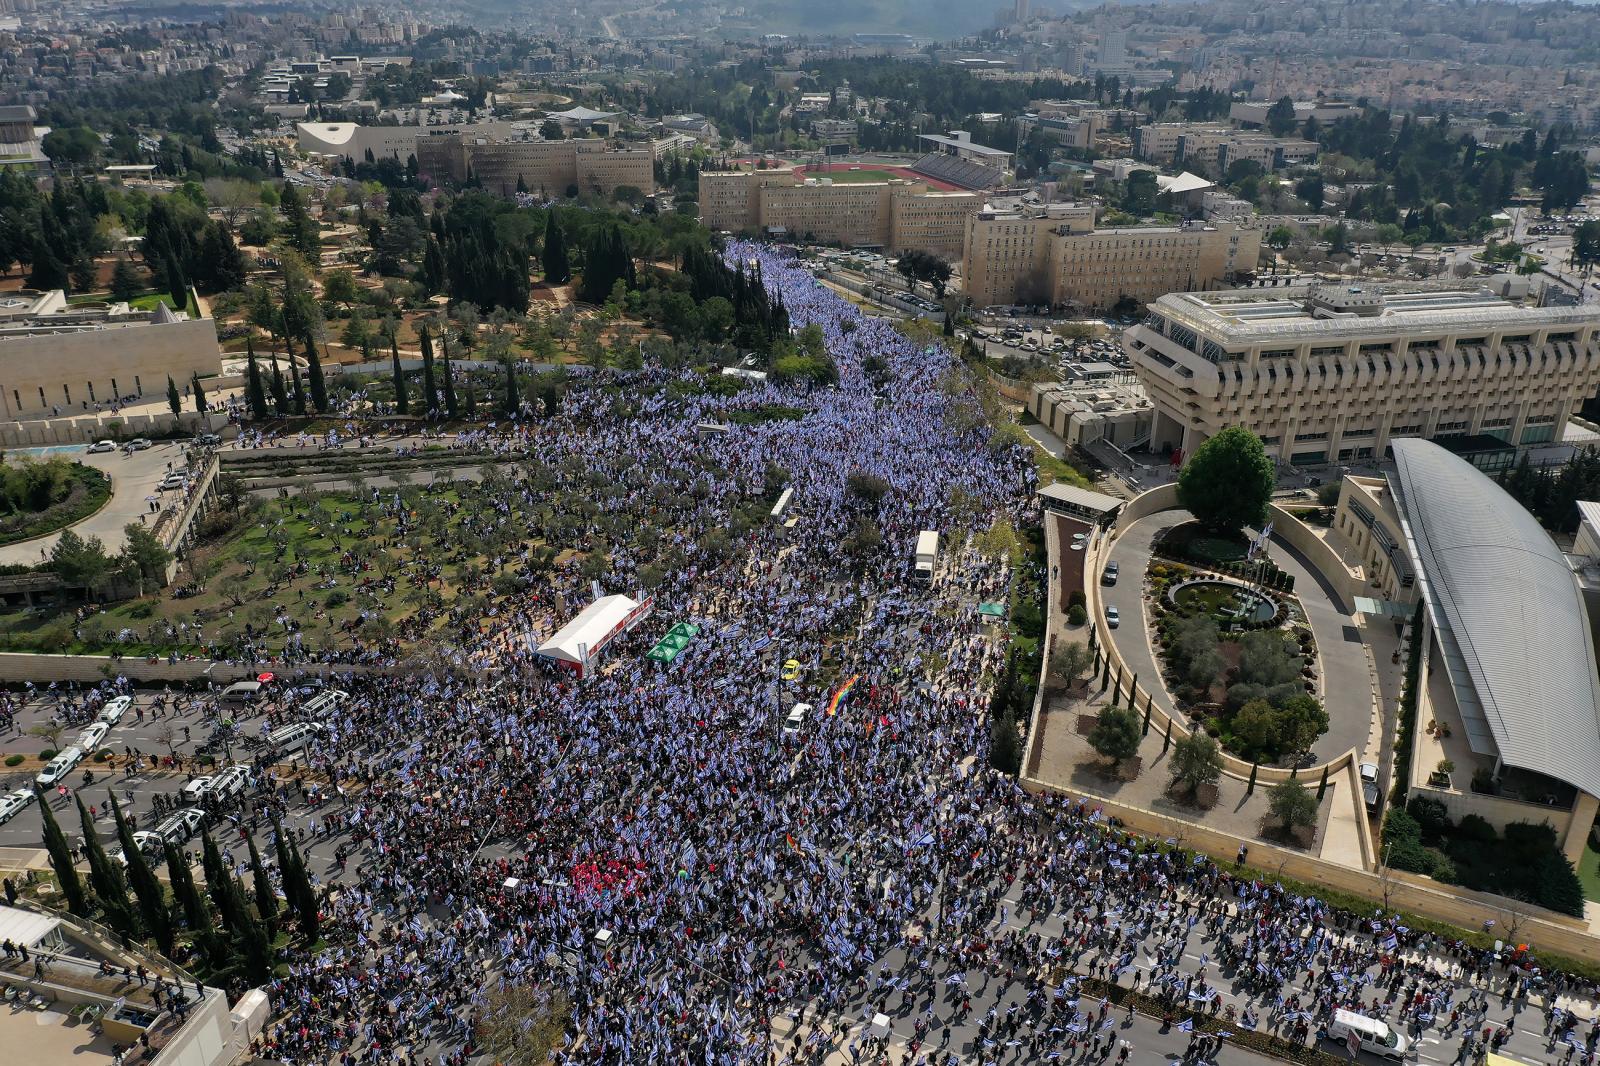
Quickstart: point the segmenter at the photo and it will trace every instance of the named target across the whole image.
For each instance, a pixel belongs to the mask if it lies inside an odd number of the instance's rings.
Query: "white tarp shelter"
[[[647,598],[642,603],[624,595],[602,596],[590,604],[537,649],[538,655],[564,665],[583,676],[592,668],[603,648],[615,637],[629,630],[651,611],[652,600]]]

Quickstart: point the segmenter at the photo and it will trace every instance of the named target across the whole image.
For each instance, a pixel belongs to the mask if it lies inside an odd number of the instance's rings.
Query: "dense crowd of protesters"
[[[776,252],[737,244],[728,253],[780,291],[795,326],[820,325],[840,374],[837,388],[755,383],[731,396],[655,387],[693,374],[653,370],[571,391],[558,417],[494,426],[458,446],[539,458],[557,484],[514,478],[504,490],[529,502],[587,488],[680,547],[682,565],[653,582],[651,620],[605,647],[598,669],[582,680],[534,651],[588,596],[589,583],[572,564],[532,573],[483,626],[463,626],[442,653],[395,678],[351,676],[307,756],[323,801],[310,837],[339,861],[324,882],[327,951],[293,960],[271,990],[276,1019],[257,1043],[262,1054],[288,1063],[463,1063],[484,1051],[480,1027],[517,988],[570,1017],[564,1061],[590,1064],[793,1063],[835,1048],[862,1062],[1129,1061],[1107,1001],[1082,986],[1086,977],[1145,991],[1181,1026],[1199,1014],[1306,1043],[1343,1007],[1461,1040],[1461,1063],[1504,1038],[1502,1024],[1484,1025],[1491,992],[1514,1008],[1539,995],[1551,1039],[1593,1064],[1597,1030],[1555,1003],[1589,992],[1520,958],[1514,968],[1462,944],[1430,941],[1383,915],[1352,915],[1121,831],[1084,803],[1030,795],[987,767],[987,695],[1006,648],[976,607],[1009,596],[1013,563],[979,554],[963,531],[1036,520],[1033,458],[976,418],[949,351],[914,344],[886,322],[865,317]],[[793,490],[795,525],[740,526],[735,515],[765,493],[774,467]],[[632,592],[654,552],[640,535],[612,544],[608,585]],[[700,633],[669,666],[642,655],[670,622],[697,623]],[[931,585],[915,580],[912,548],[921,529],[944,532],[947,546]],[[912,1037],[890,1044],[867,1033],[876,1011],[915,1016]],[[527,521],[508,503],[473,516],[480,525]],[[1190,1056],[1214,1059],[1227,1037],[1195,1035]],[[732,411],[800,410],[798,418],[730,420]],[[887,386],[874,388],[861,365],[871,355],[886,362]],[[844,543],[867,523],[882,536],[874,551]],[[882,480],[881,500],[851,490],[854,474]],[[782,724],[795,702],[813,706],[796,730]]]

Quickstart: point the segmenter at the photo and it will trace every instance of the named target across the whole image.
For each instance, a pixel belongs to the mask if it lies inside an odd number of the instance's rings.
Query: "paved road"
[[[1331,679],[1322,696],[1330,718],[1329,729],[1312,748],[1319,761],[1334,757],[1353,747],[1362,752],[1365,747],[1371,721],[1372,706],[1368,664],[1359,629],[1355,628],[1332,590],[1321,584],[1302,558],[1275,537],[1268,549],[1272,561],[1295,577],[1296,596],[1303,605],[1318,648],[1322,676]],[[1155,701],[1170,713],[1175,709],[1170,696],[1158,682],[1160,674],[1151,645],[1141,580],[1150,560],[1152,541],[1160,531],[1190,519],[1186,511],[1172,511],[1155,514],[1133,524],[1114,544],[1110,558],[1120,565],[1121,578],[1116,586],[1102,589],[1102,602],[1119,607],[1123,625],[1113,635],[1126,662],[1155,692]]]
[[[177,503],[182,495],[177,490],[159,493],[157,485],[170,466],[183,466],[185,442],[165,441],[143,451],[88,454],[83,446],[57,452],[25,454],[63,455],[105,472],[112,477],[112,498],[101,510],[72,527],[80,536],[99,536],[109,553],[120,551],[124,541],[123,529],[128,523],[140,521],[141,515],[151,515],[146,497],[156,495],[163,504]],[[44,537],[0,547],[0,564],[35,564],[43,560],[59,538],[59,532]]]
[[[982,971],[936,959],[909,998],[880,986],[879,968],[898,980],[919,977],[920,970],[904,949],[895,949],[875,962],[866,986],[829,1022],[850,1031],[833,1045],[835,1053],[802,1057],[799,1062],[832,1064],[848,1062],[849,1037],[859,1033],[866,1008],[891,1016],[893,1061],[904,1063],[919,1018],[929,1026],[923,1049],[943,1047],[961,1063],[977,1062],[982,1051],[1000,1052],[985,1061],[1009,1064],[1040,1061],[1114,1062],[1115,1052],[1105,1059],[1049,1055],[1061,1046],[1063,1035],[1025,1025],[1018,1034],[1027,1042],[1037,1035],[1040,1049],[1035,1058],[1024,1043],[989,1050],[979,1046],[978,1023],[992,1006],[1002,1018],[1009,1006],[1024,999],[1031,986],[1023,980],[1007,983]],[[156,720],[148,710],[142,722],[133,711],[111,733],[112,748],[137,747],[147,752],[165,750],[158,737],[165,724],[180,726],[176,749],[192,753],[207,732],[194,713]],[[1113,1033],[1133,1045],[1129,1062],[1140,1064],[1176,1061],[1188,1046],[1189,1035],[1176,1028],[1162,1032],[1157,1021],[1136,1016],[1130,1025],[1116,1012]],[[112,778],[120,801],[128,789],[135,797],[126,807],[144,823],[151,813],[153,796],[179,790],[187,775],[143,771],[130,778],[100,769],[85,797],[103,801]],[[1241,991],[1230,974],[1217,972],[1215,939],[1203,927],[1194,929],[1182,949],[1181,971],[1192,974],[1205,967],[1211,983],[1236,1010],[1252,1005],[1265,1019],[1268,1002]],[[1066,926],[1061,913],[1028,912],[1019,904],[1027,874],[1022,876],[990,918],[990,927],[1059,938]],[[42,851],[41,817],[36,805],[0,828],[0,866],[26,861]],[[1526,1012],[1507,1050],[1513,1061],[1531,1065],[1559,1062],[1559,1056],[1545,1052],[1537,1010]],[[1422,1036],[1415,1062],[1440,1065],[1454,1061],[1461,1037],[1433,1030]],[[348,833],[301,844],[312,872],[320,882],[338,876],[332,853]],[[303,801],[297,787],[289,786],[289,825],[300,831],[341,801],[318,808]],[[44,743],[37,737],[14,731],[0,739],[0,753],[34,752]],[[1216,1059],[1217,1066],[1260,1066],[1267,1060],[1227,1044]],[[972,1012],[959,1021],[947,978],[962,976],[972,1000]],[[48,701],[39,698],[23,711],[19,725],[25,729],[49,717]],[[234,863],[245,861],[237,830],[215,830]],[[851,846],[860,869],[876,868],[872,847],[899,843],[882,841]],[[790,1020],[780,1018],[775,1028],[779,1057],[793,1049]],[[1486,1012],[1489,1023],[1498,1025],[1513,1013],[1512,1004],[1492,999]],[[79,835],[75,808],[57,806],[57,815],[70,839]],[[1138,971],[1150,971],[1156,940],[1145,941],[1133,964]],[[504,854],[506,843],[487,838],[486,855]],[[1069,958],[1064,961],[1082,973],[1095,957]],[[156,693],[140,692],[136,706],[149,709]],[[97,823],[103,841],[112,844],[109,819]],[[5,787],[17,787],[29,776],[13,770]],[[261,719],[245,715],[241,721],[247,732],[257,729]],[[814,1010],[802,1020],[802,1036],[817,1022]],[[342,878],[357,881],[359,854]],[[1594,1004],[1577,1005],[1584,1018],[1595,1017]],[[181,726],[190,726],[191,740],[181,740]],[[1090,1011],[1098,1005],[1086,998],[1079,1006]],[[258,846],[267,844],[264,831],[256,830]],[[1359,1061],[1375,1065],[1380,1061],[1363,1054]],[[1371,1001],[1376,990],[1369,988],[1361,998]],[[270,865],[272,848],[262,847]]]

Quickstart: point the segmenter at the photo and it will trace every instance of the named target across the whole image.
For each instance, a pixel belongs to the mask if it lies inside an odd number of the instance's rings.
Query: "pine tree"
[[[310,383],[311,401],[318,413],[328,413],[329,407],[325,381],[319,356],[315,344],[308,339],[306,347],[308,378]]]
[[[90,882],[112,928],[128,938],[137,938],[139,931],[138,920],[133,906],[128,898],[128,886],[122,870],[106,855],[92,819],[78,794],[77,802],[90,871]]]
[[[442,360],[442,384],[445,407],[448,418],[453,420],[458,417],[458,407],[451,368],[451,364],[448,351],[447,330],[441,329],[440,340]]]
[[[111,283],[111,292],[114,299],[120,301],[128,301],[137,296],[143,287],[143,282],[137,270],[129,260],[119,257],[114,265]]]
[[[113,794],[111,802],[117,833],[127,862],[126,875],[136,897],[140,919],[145,930],[155,941],[162,954],[170,956],[174,949],[175,931],[163,887],[152,870],[148,860],[134,839],[133,833]]]
[[[290,406],[286,387],[276,354],[275,349],[271,354],[271,369],[272,373],[271,384],[274,412],[277,416],[283,416],[289,412]]]
[[[82,880],[74,865],[70,848],[50,808],[49,799],[47,795],[41,798],[40,805],[44,826],[44,842],[61,891],[71,913],[80,916],[87,916],[91,909]]]
[[[436,417],[439,407],[439,399],[436,384],[433,351],[431,337],[425,324],[420,327],[419,338],[423,364],[423,379],[425,414],[428,418]]]
[[[409,414],[409,400],[406,379],[401,364],[396,339],[391,334],[391,345],[393,388],[397,413],[403,415]]]
[[[196,413],[204,413],[207,409],[207,405],[205,393],[197,372],[192,375],[191,388]]]
[[[267,407],[265,391],[253,346],[253,338],[247,335],[247,403],[254,418],[261,419],[267,417]]]
[[[248,844],[254,900],[258,916],[267,927],[269,938],[275,928],[278,912],[276,895],[253,837],[248,837]]]
[[[173,379],[169,376],[167,382],[167,398],[170,410],[175,417],[181,415],[181,396]]]
[[[553,285],[565,284],[571,279],[571,271],[563,234],[553,210],[548,214],[543,246],[542,263],[546,282]]]

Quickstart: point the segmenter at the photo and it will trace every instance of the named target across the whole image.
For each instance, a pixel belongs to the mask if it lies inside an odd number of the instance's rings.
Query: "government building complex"
[[[1014,198],[992,201],[968,216],[963,241],[962,273],[964,290],[975,307],[1020,303],[1107,310],[1127,300],[1147,303],[1169,292],[1211,288],[1255,268],[1260,246],[1260,230],[1227,222],[1096,229],[1092,204],[1037,204]]]
[[[1171,293],[1153,301],[1143,322],[1124,333],[1123,343],[1155,408],[1150,448],[1188,453],[1223,428],[1238,425],[1257,433],[1279,462],[1306,465],[1380,458],[1395,439],[1416,437],[1469,445],[1476,440],[1498,450],[1559,440],[1569,419],[1600,387],[1600,307],[1524,307],[1467,282],[1436,286],[1318,285],[1290,289]]]
[[[893,252],[916,249],[954,260],[961,257],[966,221],[982,205],[983,195],[970,191],[937,191],[915,181],[833,182],[830,178],[806,178],[791,168],[765,170],[701,173],[699,183],[701,221],[710,229],[737,233],[752,231],[850,247],[880,248]]]
[[[475,177],[485,189],[508,196],[519,188],[549,196],[563,196],[571,190],[609,196],[619,187],[630,186],[648,194],[654,187],[655,148],[651,142],[614,143],[598,138],[543,140],[526,123],[490,122],[435,126],[365,126],[354,123],[300,123],[297,129],[299,147],[310,153],[356,161],[387,158],[404,162],[414,156],[421,173],[441,180],[464,181]]]

